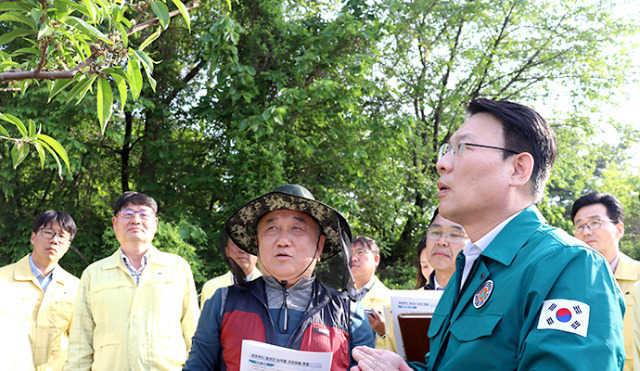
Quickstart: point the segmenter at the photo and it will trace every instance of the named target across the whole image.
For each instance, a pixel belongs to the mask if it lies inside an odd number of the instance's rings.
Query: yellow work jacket
[[[62,370],[67,358],[68,339],[71,320],[80,281],[59,266],[55,268],[52,279],[45,293],[40,286],[37,279],[31,270],[28,254],[17,262],[0,268],[0,279],[11,285],[18,305],[13,308],[14,313],[9,313],[5,306],[0,316],[10,316],[16,319],[19,328],[27,332],[31,348],[35,370]]]
[[[620,257],[614,276],[620,287],[625,299],[626,309],[624,316],[623,323],[625,354],[625,363],[624,370],[629,371],[633,370],[634,347],[634,335],[633,320],[634,300],[635,294],[633,287],[640,278],[640,262],[634,260],[621,252],[618,253]]]
[[[204,308],[204,304],[220,287],[226,287],[230,286],[234,284],[233,276],[230,270],[226,274],[216,277],[206,282],[203,286],[201,294],[201,302],[200,309]],[[262,273],[257,269],[255,269],[251,276],[251,281],[262,276]]]
[[[184,259],[176,255],[162,252],[151,246],[146,264],[137,286],[121,257],[119,249],[111,256],[89,265],[82,274],[77,304],[75,308],[70,337],[69,358],[65,370],[180,370],[186,360],[199,315],[196,290],[190,266]]]
[[[364,296],[361,300],[361,304],[364,309],[370,309],[372,308],[380,313],[383,313],[383,307],[390,304],[390,290],[379,280],[377,276],[374,276],[374,283],[372,287]],[[384,338],[382,338],[376,334],[375,337],[375,347],[378,349],[387,349],[395,352],[395,334],[391,332],[386,333]],[[390,328],[386,323],[385,327]]]

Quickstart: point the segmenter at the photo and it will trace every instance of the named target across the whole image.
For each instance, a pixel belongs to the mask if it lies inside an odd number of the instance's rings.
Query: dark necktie
[[[455,280],[456,295],[455,304],[457,304],[461,295],[461,285],[466,259],[466,258],[462,251],[460,251],[456,259],[456,282]]]

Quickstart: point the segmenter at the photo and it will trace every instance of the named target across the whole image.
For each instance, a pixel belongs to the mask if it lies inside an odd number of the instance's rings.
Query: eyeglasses
[[[359,249],[355,251],[353,255],[358,256],[356,257],[360,258],[364,256],[368,253],[371,252],[372,254],[374,253],[370,250],[366,249]]]
[[[458,140],[451,143],[444,143],[440,148],[438,154],[440,158],[444,157],[447,153],[451,152],[452,156],[459,157],[463,152],[465,148],[470,146],[484,148],[500,150],[508,152],[514,154],[519,154],[519,152],[510,149],[499,147],[478,144],[470,143],[463,142],[463,141]]]
[[[444,232],[440,230],[434,229],[429,229],[427,232],[427,238],[434,241],[437,241],[441,239],[444,234],[445,240],[451,243],[457,243],[462,241],[462,240],[467,238],[467,236],[461,233],[457,232]]]
[[[581,234],[585,232],[585,228],[587,228],[592,231],[599,229],[602,225],[603,219],[594,219],[584,223],[576,226],[575,228],[576,234]],[[612,222],[612,221],[608,219],[604,219],[604,220]]]
[[[49,229],[44,228],[40,228],[39,230],[42,237],[43,237],[50,240],[57,236],[58,236],[59,241],[63,242],[67,242],[71,240],[69,235],[64,235],[62,234]]]
[[[119,216],[123,218],[124,219],[133,219],[137,213],[141,220],[147,220],[152,219],[155,215],[153,211],[144,209],[139,211],[135,211],[131,209],[124,209],[118,212]]]

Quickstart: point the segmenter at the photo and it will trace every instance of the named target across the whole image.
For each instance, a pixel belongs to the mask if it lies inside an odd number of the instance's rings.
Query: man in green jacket
[[[430,352],[426,357],[426,364],[407,364],[399,357],[383,351],[358,347],[352,353],[359,362],[354,370],[621,370],[624,363],[622,324],[624,300],[605,259],[599,254],[559,229],[546,225],[535,204],[540,202],[556,153],[555,135],[547,122],[532,109],[512,102],[475,99],[468,107],[470,117],[442,148],[436,167],[440,175],[438,183],[439,210],[444,217],[464,226],[471,242],[465,246],[456,261],[457,269],[446,288],[433,316],[429,332]]]

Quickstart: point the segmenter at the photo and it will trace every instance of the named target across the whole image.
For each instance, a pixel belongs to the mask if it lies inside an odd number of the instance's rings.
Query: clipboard
[[[428,335],[428,331],[432,317],[432,313],[402,313],[397,316],[402,339],[404,346],[405,356],[406,360],[410,362],[414,361],[423,362],[425,361],[425,355],[430,351],[430,341]]]

